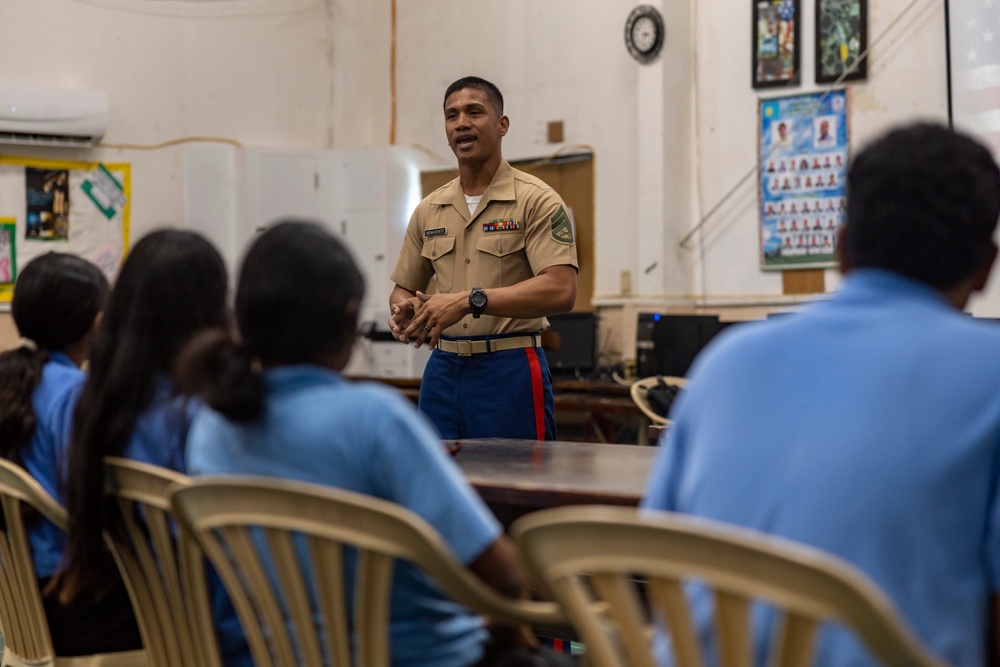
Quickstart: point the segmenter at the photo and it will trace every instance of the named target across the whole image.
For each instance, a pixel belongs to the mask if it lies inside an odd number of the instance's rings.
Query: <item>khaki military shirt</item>
[[[563,202],[557,193],[541,180],[511,167],[503,160],[471,218],[459,177],[433,192],[420,202],[410,219],[399,258],[390,280],[409,291],[424,290],[436,273],[438,293],[452,293],[483,287],[489,295],[489,289],[514,285],[532,277],[549,266],[568,265],[578,268],[574,231]],[[444,331],[444,335],[457,337],[517,332],[540,332],[549,326],[545,318],[517,319],[485,315],[477,319],[470,314]]]

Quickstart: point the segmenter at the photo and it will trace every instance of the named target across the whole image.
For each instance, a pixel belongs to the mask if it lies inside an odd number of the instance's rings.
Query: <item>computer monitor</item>
[[[671,315],[655,313],[641,313],[638,317],[637,342],[637,373],[642,377],[661,375],[685,377],[696,356],[710,340],[730,323],[720,322],[716,315]]]
[[[552,333],[558,336],[558,348],[545,348],[545,356],[552,374],[569,375],[581,375],[589,372],[596,366],[597,338],[597,318],[593,312],[572,312],[548,316]]]

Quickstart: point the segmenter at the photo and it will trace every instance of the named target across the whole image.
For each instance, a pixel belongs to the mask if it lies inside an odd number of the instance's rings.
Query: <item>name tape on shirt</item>
[[[442,236],[447,233],[447,228],[436,228],[430,229],[425,230],[425,237],[431,237]]]
[[[483,223],[482,227],[484,232],[511,231],[515,231],[520,229],[520,224],[517,220],[500,218],[501,219],[494,219]]]
[[[574,242],[572,223],[564,208],[560,207],[558,211],[550,218],[551,228],[551,235],[554,240],[563,244],[573,244]]]

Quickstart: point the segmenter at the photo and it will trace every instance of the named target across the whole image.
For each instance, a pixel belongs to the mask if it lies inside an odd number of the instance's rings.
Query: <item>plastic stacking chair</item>
[[[217,667],[220,663],[206,585],[204,564],[199,551],[193,548],[186,533],[178,530],[169,504],[167,489],[173,485],[184,485],[189,478],[175,471],[123,458],[107,457],[105,492],[113,501],[110,525],[106,536],[131,598],[147,654],[149,667],[174,667],[180,665],[198,665],[202,667]]]
[[[671,421],[651,408],[648,397],[650,388],[658,385],[661,379],[665,384],[680,388],[685,388],[687,380],[683,377],[669,376],[653,376],[637,380],[630,386],[630,394],[633,401],[643,414],[654,424],[665,424]]]
[[[881,590],[854,567],[829,554],[790,541],[712,521],[663,512],[640,515],[636,509],[592,506],[548,509],[520,518],[510,529],[530,567],[562,605],[585,646],[594,667],[653,667],[651,617],[663,618],[678,667],[705,665],[698,631],[684,592],[684,582],[694,579],[712,590],[715,605],[714,638],[720,665],[728,667],[755,665],[750,619],[751,602],[762,601],[775,606],[779,631],[770,646],[769,666],[812,665],[818,626],[825,621],[835,621],[852,631],[884,665],[942,666],[911,633]],[[637,591],[643,585],[646,596]]]
[[[565,625],[562,613],[555,603],[509,599],[496,592],[455,558],[436,531],[413,513],[397,505],[376,498],[322,486],[271,478],[193,478],[188,486],[179,487],[171,496],[175,514],[193,535],[221,577],[240,618],[256,667],[284,666],[319,667],[323,665],[389,667],[389,607],[392,571],[395,560],[412,562],[437,582],[444,594],[495,621],[541,625]],[[350,614],[343,567],[345,547],[355,551],[353,618]]]
[[[143,650],[70,657],[55,656],[32,557],[23,512],[25,506],[31,507],[61,529],[65,529],[67,518],[65,510],[24,469],[6,460],[0,459],[0,503],[2,507],[3,525],[0,529],[0,626],[5,644],[0,664],[4,667],[142,667],[146,665],[146,654]]]

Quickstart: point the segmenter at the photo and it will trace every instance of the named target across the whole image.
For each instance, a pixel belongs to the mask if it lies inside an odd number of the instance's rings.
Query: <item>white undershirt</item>
[[[482,195],[477,196],[473,196],[465,195],[466,203],[469,208],[469,212],[470,216],[474,215],[476,209],[481,201]]]

